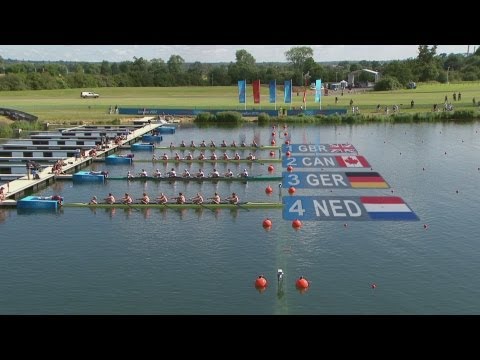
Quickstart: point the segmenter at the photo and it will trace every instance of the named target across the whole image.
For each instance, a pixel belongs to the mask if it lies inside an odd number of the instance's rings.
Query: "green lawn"
[[[34,114],[43,122],[94,121],[106,121],[123,117],[108,114],[109,106],[148,108],[228,109],[244,110],[244,104],[238,104],[238,89],[235,85],[228,87],[184,87],[162,88],[158,87],[142,88],[103,88],[79,89],[0,92],[0,107],[12,108]],[[382,107],[396,105],[400,106],[400,112],[430,112],[434,103],[442,107],[446,94],[456,110],[473,109],[472,97],[480,101],[480,82],[464,82],[445,84],[417,84],[417,89],[382,92],[356,90],[351,92],[345,91],[343,97],[340,91],[329,91],[329,96],[322,96],[322,109],[341,108],[350,109],[350,99],[357,106],[362,114],[375,113],[378,104]],[[268,86],[261,86],[261,104],[253,104],[252,86],[247,86],[247,109],[273,109],[275,105],[269,103]],[[101,94],[99,99],[80,99],[80,91],[91,91]],[[307,101],[307,109],[319,108],[319,104],[313,101],[314,91],[308,90]],[[292,107],[301,107],[303,98],[303,94],[294,92]],[[283,105],[283,91],[277,91],[277,108]],[[453,93],[461,91],[462,100],[454,102],[452,98]],[[412,99],[415,104],[413,109],[409,109]],[[335,97],[338,97],[338,102],[335,106]]]

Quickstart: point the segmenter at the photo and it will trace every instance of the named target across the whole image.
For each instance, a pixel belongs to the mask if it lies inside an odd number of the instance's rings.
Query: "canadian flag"
[[[364,167],[370,167],[370,165],[366,159],[362,156],[335,156],[336,159],[340,167],[359,167],[361,168]]]

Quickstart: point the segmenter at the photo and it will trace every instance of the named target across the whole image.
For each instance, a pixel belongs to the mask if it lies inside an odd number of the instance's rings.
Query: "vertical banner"
[[[292,80],[285,80],[284,85],[284,102],[287,103],[291,103],[292,101]]]
[[[239,103],[246,103],[246,80],[239,80],[238,83],[239,99]]]
[[[253,95],[255,105],[260,103],[260,80],[257,80],[253,81]]]
[[[320,80],[316,80],[315,91],[315,101],[316,103],[320,102],[321,94],[321,78]]]
[[[269,102],[272,103],[276,103],[276,80],[271,80],[269,84]]]

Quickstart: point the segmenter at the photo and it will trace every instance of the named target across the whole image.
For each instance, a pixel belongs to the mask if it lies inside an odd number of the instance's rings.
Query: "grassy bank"
[[[123,120],[122,116],[108,113],[110,106],[149,108],[172,108],[244,110],[244,105],[238,103],[238,89],[234,86],[228,87],[186,87],[164,88],[106,88],[84,89],[49,90],[0,92],[0,107],[12,108],[34,114],[43,122],[58,123],[84,123],[99,122],[106,123],[118,119]],[[391,114],[393,105],[398,105],[400,114],[431,113],[434,103],[441,109],[446,95],[456,111],[475,110],[474,117],[480,117],[477,106],[473,106],[472,99],[480,101],[480,82],[465,82],[464,83],[436,84],[418,84],[417,89],[382,92],[358,90],[350,92],[344,91],[343,97],[340,91],[330,91],[328,96],[322,96],[322,109],[347,109],[351,112],[350,100],[354,106],[358,106],[362,116],[373,120],[385,116],[384,109],[388,105]],[[261,104],[253,104],[252,92],[250,84],[247,89],[247,109],[274,109],[275,104],[269,104],[268,86],[261,86]],[[83,90],[91,90],[100,93],[99,99],[82,99],[79,94]],[[313,102],[314,92],[308,89],[307,100],[307,109],[319,108],[319,104]],[[301,107],[303,98],[303,93],[294,93],[292,107]],[[283,105],[283,91],[277,91],[277,108]],[[460,101],[453,101],[452,94],[460,92],[462,96]],[[381,111],[376,111],[379,104]],[[414,103],[413,109],[411,105],[412,99]]]

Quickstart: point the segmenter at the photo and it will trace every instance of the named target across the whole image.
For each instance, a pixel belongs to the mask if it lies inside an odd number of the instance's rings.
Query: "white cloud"
[[[302,45],[0,45],[0,55],[5,59],[11,59],[41,61],[59,61],[57,60],[99,62],[104,60],[115,62],[131,60],[135,57],[142,57],[146,59],[160,58],[167,62],[171,55],[179,55],[187,62],[234,62],[236,50],[244,49],[253,55],[257,62],[286,62],[284,52],[293,47]],[[304,45],[311,47],[314,51],[314,59],[319,62],[326,61],[390,60],[403,59],[416,57],[418,45]],[[444,53],[467,53],[467,45],[438,45],[437,54]],[[474,46],[470,46],[470,52],[474,52]]]

